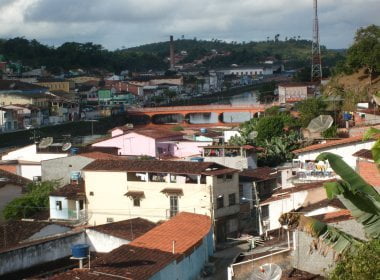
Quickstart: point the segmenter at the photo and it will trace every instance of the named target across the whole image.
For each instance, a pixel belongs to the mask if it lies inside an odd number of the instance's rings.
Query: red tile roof
[[[364,136],[361,135],[353,137],[337,140],[329,141],[325,143],[321,144],[317,144],[308,146],[304,148],[298,149],[293,151],[293,153],[298,154],[306,152],[320,150],[327,149],[331,147],[335,147],[338,146],[351,144],[359,142],[365,142],[367,141],[363,141],[363,137]],[[367,140],[370,141],[374,141],[372,140]]]
[[[65,198],[71,199],[84,198],[85,196],[85,189],[83,181],[78,184],[68,184],[64,186],[57,189],[50,193],[50,196],[67,197]]]
[[[328,213],[314,216],[312,217],[323,222],[328,223],[332,223],[344,221],[348,220],[353,219],[353,218],[350,211],[346,209],[342,210],[335,212]]]
[[[175,253],[185,254],[197,247],[202,240],[211,230],[211,221],[210,216],[181,212],[170,220],[156,227],[147,233],[131,242],[130,245],[152,249],[157,249],[162,251],[171,253],[173,250],[173,241],[175,241],[174,249]]]
[[[2,186],[9,183],[12,184],[18,185],[23,187],[32,182],[32,181],[26,178],[15,174],[4,170],[0,169],[0,186]]]
[[[118,159],[120,158],[116,155],[114,155],[102,152],[96,151],[91,151],[93,152],[88,152],[79,154],[77,155],[93,159]]]
[[[199,162],[181,161],[149,160],[96,160],[83,168],[84,171],[111,171],[147,172],[167,173],[180,174],[193,174],[216,175],[238,172],[237,170],[225,167],[221,165],[211,162]]]
[[[243,181],[262,181],[267,180],[274,179],[279,177],[279,174],[276,169],[268,167],[258,167],[260,168],[252,169],[245,169],[239,173],[239,178]]]
[[[154,139],[171,138],[175,137],[176,138],[181,138],[185,135],[183,133],[165,129],[151,128],[140,128],[142,129],[137,129],[129,131],[129,133],[133,133],[132,132],[149,137]]]
[[[335,181],[335,178],[334,180],[330,180],[320,181],[309,183],[301,184],[297,184],[293,187],[282,189],[284,188],[281,188],[274,192],[271,197],[268,198],[264,200],[260,201],[260,204],[264,204],[275,201],[290,197],[290,194],[302,191],[309,190],[317,188],[322,188],[324,183],[331,182]]]
[[[139,218],[130,219],[118,222],[104,224],[102,225],[90,227],[87,229],[93,230],[124,239],[131,241],[139,237],[156,227],[156,224],[152,222],[145,219]]]
[[[175,260],[179,261],[185,256],[193,251],[202,241],[212,228],[211,220],[208,216],[183,212],[168,221],[154,228],[128,244],[120,247],[92,262],[91,266],[91,270],[73,270],[58,274],[49,278],[53,280],[79,279],[83,280],[102,279],[115,279],[121,276],[127,279],[141,280],[149,279],[158,272]],[[173,241],[175,241],[174,253],[173,255]]]
[[[367,149],[362,149],[358,151],[353,154],[353,156],[366,159],[371,160],[373,160],[373,156],[371,151]]]

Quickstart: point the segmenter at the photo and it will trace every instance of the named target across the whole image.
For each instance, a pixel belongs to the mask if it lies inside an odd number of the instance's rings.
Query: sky
[[[312,39],[313,0],[307,0],[121,0],[0,0],[0,38],[24,37],[28,39],[35,39],[47,45],[58,46],[65,42],[91,42],[102,45],[109,50],[140,45],[154,42],[167,41],[170,34],[179,39],[183,34],[186,39],[196,38],[207,40],[214,38],[227,41],[261,41],[280,33],[280,39],[296,36],[307,39]],[[320,43],[330,48],[347,48],[352,42],[356,30],[360,27],[372,24],[380,25],[380,0],[319,0]]]

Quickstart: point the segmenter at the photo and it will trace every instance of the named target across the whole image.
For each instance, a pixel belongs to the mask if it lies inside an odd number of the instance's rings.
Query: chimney
[[[170,70],[174,70],[175,61],[174,54],[174,46],[173,37],[171,34],[170,39]]]

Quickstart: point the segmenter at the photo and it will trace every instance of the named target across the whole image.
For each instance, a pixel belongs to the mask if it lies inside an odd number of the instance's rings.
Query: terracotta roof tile
[[[293,151],[293,153],[298,154],[311,151],[320,150],[343,145],[355,143],[360,142],[365,142],[367,141],[363,141],[363,137],[364,136],[361,135],[353,137],[337,140],[329,141],[325,143],[321,144],[317,144],[308,146],[304,148],[298,149]],[[367,140],[370,141],[374,141],[372,140]]]
[[[174,249],[175,253],[186,254],[197,246],[202,239],[211,231],[211,221],[210,216],[181,212],[170,220],[156,227],[147,233],[133,241],[131,245],[145,248],[156,249],[169,253],[173,251],[173,241],[175,241]]]
[[[90,227],[87,229],[93,230],[124,239],[131,241],[139,237],[154,228],[156,224],[150,221],[140,218],[136,218],[117,222],[104,224],[102,225]]]
[[[317,188],[322,188],[324,183],[336,181],[335,179],[331,180],[328,180],[309,183],[300,184],[296,184],[294,187],[286,188],[285,189],[281,188],[274,192],[271,197],[268,198],[264,200],[260,201],[260,204],[264,204],[275,201],[290,197],[290,194],[302,191],[309,190]]]
[[[245,169],[239,173],[239,178],[243,181],[261,181],[278,178],[279,174],[276,169],[268,167],[258,167],[260,168],[252,169]]]
[[[339,222],[347,220],[353,219],[353,218],[350,211],[346,209],[342,210],[335,212],[328,213],[314,216],[312,217],[323,222],[328,223],[332,223]]]
[[[138,134],[142,135],[155,139],[170,138],[174,137],[178,138],[182,138],[184,135],[183,133],[170,130],[154,128],[140,128],[142,129],[131,130],[130,133],[134,132]]]
[[[197,247],[211,230],[211,220],[208,216],[182,212],[168,221],[154,228],[133,241],[127,245],[123,245],[98,259],[91,264],[91,270],[73,270],[58,274],[49,278],[53,280],[79,279],[83,280],[102,279],[115,279],[121,276],[130,279],[138,280],[149,279],[158,272],[172,262],[181,260],[183,256],[187,254]],[[173,255],[173,239],[175,242],[175,252]]]
[[[155,172],[162,173],[185,174],[195,174],[216,175],[236,172],[237,170],[225,167],[221,165],[211,162],[199,162],[181,161],[147,160],[96,160],[83,168],[84,171],[119,171],[142,172]]]
[[[353,154],[353,156],[370,160],[373,160],[372,152],[370,150],[366,149],[362,149],[358,151]]]
[[[68,184],[64,186],[57,189],[50,193],[50,196],[54,196],[65,197],[69,199],[74,199],[78,198],[85,197],[85,191],[84,182],[80,182],[79,184]]]
[[[119,159],[119,157],[118,156],[106,153],[97,151],[91,151],[93,152],[88,152],[79,154],[77,155],[81,156],[94,159]]]
[[[4,170],[0,169],[0,178],[3,180],[0,180],[0,184],[5,183],[11,183],[17,185],[19,185],[23,187],[32,182],[32,181],[26,178],[15,174]]]

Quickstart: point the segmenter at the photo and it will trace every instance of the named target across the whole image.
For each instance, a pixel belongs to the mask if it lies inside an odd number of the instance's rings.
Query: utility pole
[[[320,83],[322,79],[322,70],[321,55],[320,50],[319,33],[319,29],[317,0],[313,0],[314,19],[313,20],[313,30],[312,51],[312,55],[311,76],[311,81],[314,82],[318,82]]]

